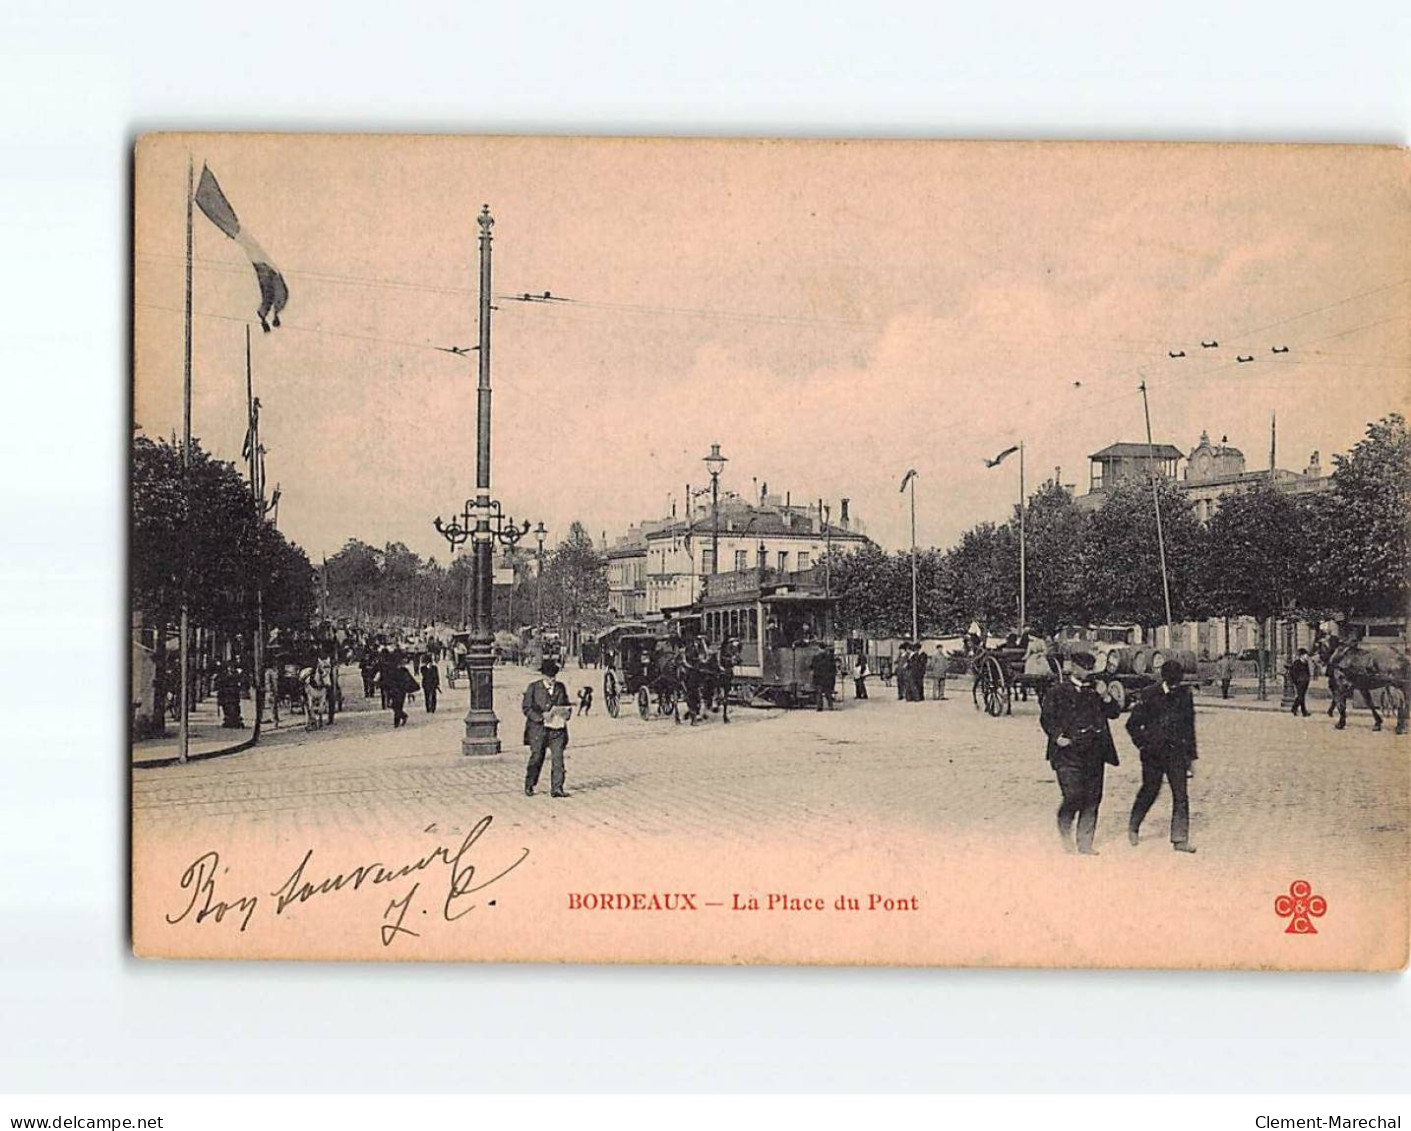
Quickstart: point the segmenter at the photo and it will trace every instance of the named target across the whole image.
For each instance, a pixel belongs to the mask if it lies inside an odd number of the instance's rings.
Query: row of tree
[[[473,559],[469,551],[460,552],[447,567],[434,558],[423,559],[402,543],[390,543],[379,549],[358,539],[350,539],[341,550],[327,559],[323,566],[325,616],[333,620],[349,619],[369,624],[465,623],[469,609]],[[537,623],[568,635],[575,629],[592,631],[608,623],[606,566],[582,523],[573,523],[565,539],[544,554],[541,578],[536,551],[517,550],[508,558],[513,584],[494,586],[492,618],[496,626],[516,628]]]
[[[316,605],[314,572],[304,552],[284,538],[256,505],[247,481],[233,464],[216,459],[193,441],[189,470],[183,466],[183,447],[174,441],[154,440],[136,432],[131,451],[131,585],[133,608],[154,642],[157,677],[151,716],[160,722],[166,689],[168,639],[178,626],[184,595],[191,625],[203,629],[216,643],[219,656],[229,647],[249,647],[255,636],[257,596],[266,628],[292,633],[307,627]]]
[[[1335,457],[1331,491],[1301,496],[1285,494],[1267,479],[1252,478],[1249,485],[1222,498],[1210,521],[1202,524],[1184,493],[1171,481],[1157,481],[1173,618],[1179,621],[1238,615],[1260,617],[1405,613],[1408,594],[1407,530],[1411,523],[1411,435],[1402,416],[1391,415],[1369,426],[1365,437],[1348,455]],[[1165,622],[1165,612],[1152,488],[1148,481],[1116,487],[1098,510],[1082,510],[1062,486],[1050,481],[1027,501],[1025,513],[1026,611],[1030,627],[1047,633],[1071,624],[1134,623],[1149,627]],[[1018,507],[1009,522],[975,526],[951,550],[924,550],[917,555],[919,622],[924,634],[961,632],[973,619],[991,629],[1018,627],[1019,520]],[[906,636],[911,630],[911,554],[889,554],[871,547],[834,560],[831,573],[841,627]]]

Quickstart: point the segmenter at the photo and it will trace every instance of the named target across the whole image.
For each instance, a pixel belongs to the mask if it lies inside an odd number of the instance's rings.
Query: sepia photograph
[[[129,466],[131,946],[138,957],[477,962],[1398,970],[1411,940],[1407,534],[1411,513],[1411,209],[1406,151],[1389,146],[157,133],[139,138],[134,155]]]

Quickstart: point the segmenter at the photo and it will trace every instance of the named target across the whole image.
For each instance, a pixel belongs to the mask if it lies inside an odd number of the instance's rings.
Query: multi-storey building
[[[798,506],[776,496],[762,495],[756,504],[728,492],[719,500],[718,525],[709,505],[693,506],[688,515],[636,525],[607,549],[610,609],[621,618],[657,618],[667,611],[687,607],[702,597],[704,576],[763,565],[782,572],[808,570],[830,553],[847,552],[869,542],[849,513],[849,500],[842,500],[836,521],[817,506]],[[719,569],[712,560],[712,545],[718,539]]]

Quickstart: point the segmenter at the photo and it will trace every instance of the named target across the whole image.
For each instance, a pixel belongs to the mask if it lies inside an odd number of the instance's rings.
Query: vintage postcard
[[[1407,963],[1410,864],[1406,526],[1411,515],[1411,166],[1404,151],[1381,147],[156,134],[135,147],[131,474],[131,777],[133,949],[142,957],[1388,970]]]

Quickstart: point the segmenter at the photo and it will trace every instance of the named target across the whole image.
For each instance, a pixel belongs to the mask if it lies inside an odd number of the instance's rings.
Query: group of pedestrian
[[[1106,769],[1120,764],[1109,723],[1121,713],[1121,705],[1094,678],[1095,656],[1083,650],[1069,656],[1063,676],[1042,698],[1040,721],[1047,738],[1046,755],[1056,775],[1062,798],[1057,814],[1058,829],[1064,849],[1086,855],[1097,855],[1094,840]],[[1184,685],[1182,663],[1170,659],[1161,665],[1158,682],[1141,693],[1127,722],[1127,730],[1139,750],[1143,778],[1128,818],[1128,839],[1133,846],[1140,842],[1140,827],[1165,782],[1169,783],[1173,801],[1170,838],[1174,849],[1187,854],[1197,851],[1190,843],[1188,783],[1197,755],[1192,689]]]
[[[920,702],[924,700],[925,679],[930,662],[930,658],[921,643],[905,640],[899,645],[894,670],[898,701]]]

